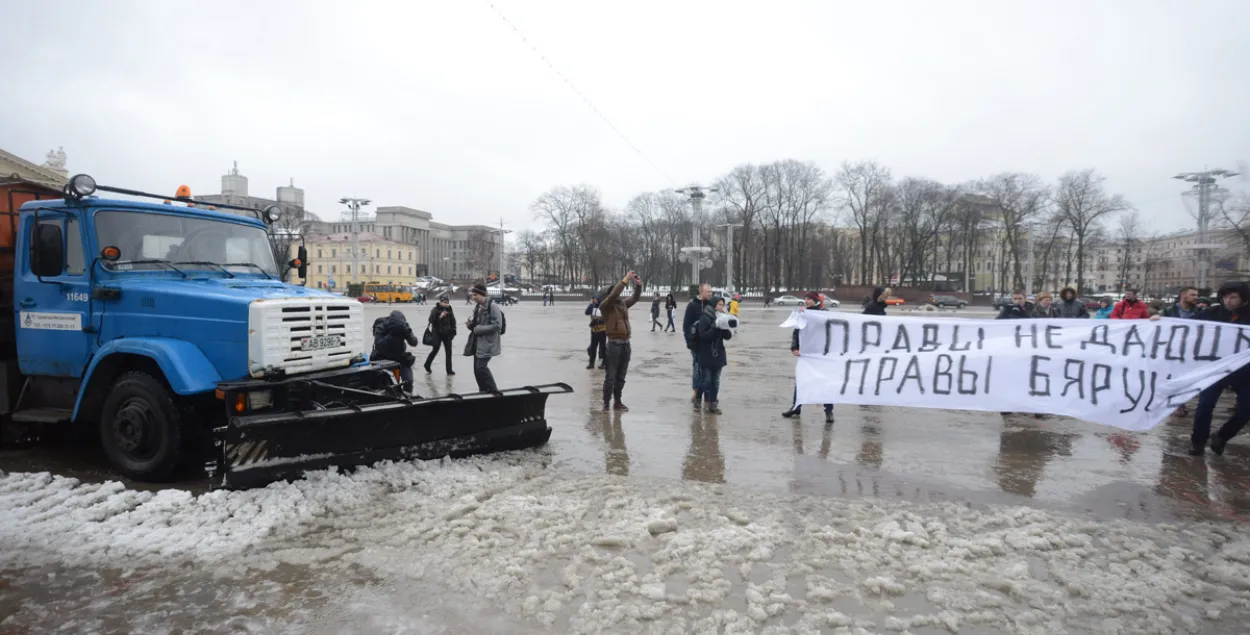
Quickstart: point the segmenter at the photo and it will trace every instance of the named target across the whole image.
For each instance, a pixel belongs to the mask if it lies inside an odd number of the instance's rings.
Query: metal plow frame
[[[544,415],[548,395],[574,392],[568,384],[555,383],[486,392],[447,395],[433,398],[397,398],[359,391],[368,403],[321,409],[253,414],[229,417],[227,424],[214,430],[214,461],[210,462],[210,477],[213,488],[246,489],[301,477],[307,471],[332,467],[349,468],[387,460],[451,458],[541,446],[548,442],[551,432]]]

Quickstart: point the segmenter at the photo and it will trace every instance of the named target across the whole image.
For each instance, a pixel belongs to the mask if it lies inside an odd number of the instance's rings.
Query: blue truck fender
[[[112,340],[101,347],[93,357],[83,376],[72,419],[77,420],[94,373],[102,362],[117,354],[133,355],[148,358],[157,364],[174,393],[181,395],[191,395],[214,391],[221,378],[217,370],[197,346],[189,342],[170,338],[144,337]]]

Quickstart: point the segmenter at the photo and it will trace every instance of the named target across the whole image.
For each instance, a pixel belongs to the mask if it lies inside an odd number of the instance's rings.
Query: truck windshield
[[[106,268],[117,271],[136,270],[169,270],[162,260],[182,270],[221,271],[223,267],[232,273],[247,272],[277,277],[278,273],[266,231],[259,227],[182,215],[106,210],[95,214],[95,224],[99,248],[117,247],[121,254],[117,262],[103,262]]]

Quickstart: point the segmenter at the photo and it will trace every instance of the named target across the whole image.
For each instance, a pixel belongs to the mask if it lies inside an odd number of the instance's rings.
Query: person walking
[[[870,296],[865,298],[863,314],[870,315],[886,315],[887,300],[892,296],[892,289],[888,287],[876,287]],[[820,310],[823,310],[823,304]]]
[[[488,365],[492,358],[501,354],[501,337],[504,319],[502,312],[489,297],[486,287],[479,282],[472,286],[470,293],[471,299],[477,305],[474,309],[473,315],[466,325],[471,334],[466,347],[465,355],[474,357],[473,371],[480,392],[497,392],[497,386]]]
[[[804,296],[805,310],[818,311],[826,311],[825,307],[821,303],[821,295],[816,292],[809,292]],[[792,406],[781,413],[783,417],[788,418],[801,415],[802,405],[797,403],[797,385],[792,400]],[[800,345],[799,340],[800,330],[795,328],[791,337],[791,352],[794,357],[800,357]],[[834,404],[827,403],[823,404],[826,424],[832,424],[834,420]],[[873,297],[880,297],[880,292]]]
[[[1203,456],[1209,439],[1212,451],[1219,455],[1223,455],[1227,442],[1238,434],[1250,419],[1250,365],[1244,366],[1204,389],[1199,394],[1191,436],[1190,455]],[[1243,282],[1227,282],[1220,286],[1218,294],[1220,304],[1214,305],[1195,316],[1197,320],[1221,323],[1244,324],[1250,316],[1247,312],[1247,305],[1250,301],[1250,286]],[[1226,389],[1234,392],[1236,398],[1233,414],[1211,439],[1210,431],[1214,410],[1221,395]],[[1159,320],[1159,315],[1150,319]]]
[[[1149,307],[1137,297],[1137,289],[1128,289],[1125,293],[1124,299],[1115,306],[1110,315],[1110,319],[1150,319]]]
[[[739,317],[739,312],[741,296],[736,294],[727,302],[727,312],[735,317]]]
[[[415,356],[406,350],[406,345],[416,347],[419,342],[402,312],[396,309],[386,317],[376,319],[373,325],[374,342],[371,358],[377,360],[385,360],[400,363],[400,379],[405,391],[411,392],[413,379],[412,367],[415,362]]]
[[[431,310],[428,320],[428,328],[433,340],[431,344],[431,350],[424,364],[424,368],[427,374],[432,374],[431,365],[437,357],[441,347],[445,354],[446,374],[450,376],[456,375],[452,367],[452,343],[457,333],[457,328],[454,313],[450,303],[450,297],[445,293],[440,295],[436,304]]]
[[[630,338],[631,334],[628,311],[640,299],[642,288],[641,279],[632,270],[603,297],[600,307],[606,327],[607,343],[607,358],[603,388],[603,411],[613,409],[624,412],[630,410],[622,401],[622,394],[631,354]],[[620,297],[626,285],[632,282],[634,286],[631,296],[623,300]]]
[[[603,369],[607,359],[606,344],[607,337],[606,328],[600,307],[601,295],[594,295],[584,314],[591,317],[589,326],[591,334],[590,345],[587,350],[589,358],[587,369],[595,368],[596,352],[600,360],[599,368]]]
[[[673,319],[674,313],[677,308],[677,304],[673,295],[669,293],[666,298],[665,306],[667,317],[667,324],[665,328],[665,332],[671,332],[676,330]]]
[[[660,305],[663,299],[659,293],[657,292],[651,305],[651,332],[655,331],[657,326],[664,328],[659,321],[660,309]]]
[[[1056,317],[1070,319],[1086,319],[1090,317],[1088,310],[1084,302],[1078,299],[1075,289],[1067,287],[1060,291],[1060,301],[1054,305],[1057,314]]]
[[[712,293],[710,284],[702,283],[699,287],[697,295],[691,299],[685,310],[682,329],[687,347],[691,354],[692,362],[692,402],[697,401],[701,375],[699,369],[695,328],[698,320],[702,315],[706,303],[710,301]]]
[[[732,337],[732,330],[718,326],[718,317],[726,312],[726,302],[724,297],[715,297],[704,309],[703,313],[696,324],[697,354],[701,378],[700,385],[697,389],[693,407],[696,412],[702,409],[711,414],[722,414],[718,402],[718,397],[722,370],[727,364],[727,356],[724,342]],[[706,406],[702,406],[702,402],[706,402]]]

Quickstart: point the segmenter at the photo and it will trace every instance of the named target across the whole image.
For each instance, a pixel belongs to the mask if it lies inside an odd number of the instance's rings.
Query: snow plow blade
[[[230,417],[226,425],[214,431],[214,460],[207,465],[213,488],[242,489],[260,487],[276,481],[298,479],[307,471],[333,467],[348,468],[388,460],[433,459],[448,456],[454,458],[546,445],[552,432],[545,419],[545,406],[548,395],[573,392],[567,384],[559,383],[430,398],[374,394],[374,402],[306,410],[255,414]],[[364,390],[342,389],[367,395]]]

